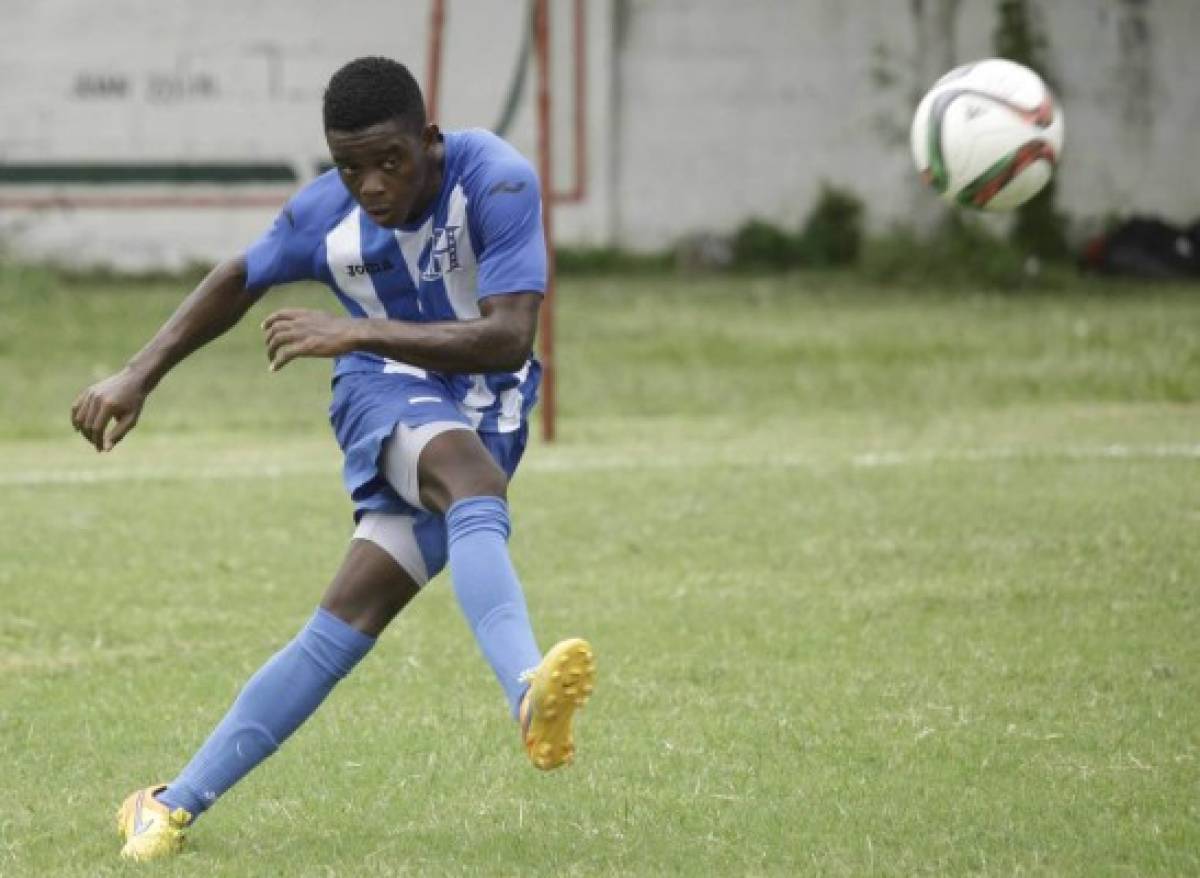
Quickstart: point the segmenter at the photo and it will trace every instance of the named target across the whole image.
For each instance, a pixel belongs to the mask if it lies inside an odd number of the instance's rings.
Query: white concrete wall
[[[588,198],[556,211],[560,241],[653,249],[698,230],[728,231],[752,215],[794,225],[808,212],[823,179],[853,189],[867,201],[872,224],[928,220],[944,208],[917,183],[906,148],[909,116],[921,91],[949,66],[991,54],[996,0],[588,0]],[[150,0],[0,0],[0,161],[269,161],[290,163],[305,177],[324,156],[319,97],[329,74],[351,56],[377,52],[404,60],[423,80],[430,4],[425,0],[355,0],[331,15],[329,3],[312,0],[157,2]],[[1033,0],[1067,121],[1067,148],[1060,178],[1061,207],[1077,218],[1140,210],[1186,220],[1200,213],[1200,180],[1191,161],[1200,146],[1200,4],[1193,0]],[[212,260],[240,248],[266,226],[291,185],[203,189],[256,195],[259,207],[111,210],[57,206],[32,210],[10,206],[30,194],[95,195],[90,189],[0,186],[0,245],[24,257],[139,267]],[[449,0],[440,119],[446,128],[496,122],[520,46],[525,0]],[[573,172],[569,133],[571,66],[568,0],[555,0],[556,186],[569,187]],[[535,146],[532,68],[511,139],[533,159]],[[145,188],[105,187],[105,194],[144,193]]]
[[[202,3],[179,0],[0,0],[0,162],[284,162],[306,180],[327,156],[321,125],[321,95],[331,73],[347,60],[364,54],[384,54],[406,62],[421,81],[425,79],[430,4],[424,0],[358,0],[336,7],[323,0],[206,0]],[[0,186],[0,246],[16,256],[83,265],[103,263],[129,268],[172,267],[220,258],[242,248],[270,224],[276,210],[296,185],[238,185],[234,186]],[[518,53],[524,22],[524,0],[449,0],[440,104],[443,127],[490,126],[497,120]],[[173,209],[100,209],[79,205],[83,199],[196,194],[206,197],[251,197],[258,206]],[[524,102],[511,139],[532,158],[537,153],[532,106]],[[31,210],[11,205],[50,195],[61,203]],[[601,41],[607,17],[597,17]]]
[[[808,211],[823,179],[855,190],[867,201],[873,224],[926,218],[943,208],[916,183],[907,148],[909,119],[916,100],[938,75],[954,65],[994,54],[995,0],[741,0],[627,0],[628,19],[616,55],[621,84],[616,236],[625,245],[656,247],[693,228],[727,229],[753,214],[794,224]],[[1134,210],[1160,213],[1181,220],[1200,216],[1200,176],[1192,168],[1200,143],[1200,3],[1196,0],[1035,0],[1034,7],[1048,46],[1049,71],[1065,108],[1067,143],[1060,178],[1061,207],[1074,216],[1087,217]]]

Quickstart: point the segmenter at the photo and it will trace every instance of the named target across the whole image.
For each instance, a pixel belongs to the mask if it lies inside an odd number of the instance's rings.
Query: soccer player
[[[344,560],[307,625],[250,679],[225,716],[177,778],[130,794],[117,813],[123,857],[144,861],[178,852],[191,823],[293,733],[366,654],[389,622],[443,566],[449,565],[456,598],[507,699],[530,759],[539,769],[553,769],[573,759],[572,715],[592,691],[596,666],[591,646],[582,639],[563,640],[542,656],[535,643],[522,591],[509,556],[506,488],[524,449],[541,369],[531,353],[547,273],[538,179],[523,156],[486,130],[444,132],[426,119],[420,88],[405,66],[383,57],[354,60],[333,74],[323,98],[325,136],[336,167],[296,193],[265,234],[242,254],[217,265],[123,370],[83,391],[72,407],[72,423],[98,451],[110,451],[136,424],[146,398],[173,366],[235,324],[269,287],[303,279],[320,280],[332,290],[350,316],[295,309],[276,310],[262,324],[271,370],[281,369],[297,357],[335,357],[331,422],[345,457],[343,474],[358,523]]]

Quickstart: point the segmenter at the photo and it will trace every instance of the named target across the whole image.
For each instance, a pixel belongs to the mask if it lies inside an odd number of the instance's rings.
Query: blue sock
[[[503,688],[514,718],[518,714],[520,701],[528,686],[519,679],[521,672],[536,666],[542,660],[533,635],[523,594],[508,552],[507,541],[510,529],[507,505],[501,498],[480,495],[455,502],[446,513],[449,565],[458,602],[485,657]]]
[[[339,680],[346,676],[375,643],[375,639],[362,633],[324,609],[318,608],[308,623],[290,643],[277,653],[249,680],[224,718],[178,777],[156,798],[172,808],[183,807],[195,817],[204,812],[215,800],[272,753],[313,713]]]

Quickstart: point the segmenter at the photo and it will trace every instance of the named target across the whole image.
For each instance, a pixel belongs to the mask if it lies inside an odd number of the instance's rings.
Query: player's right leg
[[[172,783],[136,791],[125,800],[117,815],[118,832],[125,841],[121,856],[136,860],[156,859],[180,851],[186,828],[224,793],[272,753],[315,711],[336,684],[343,679],[373,646],[377,636],[418,591],[419,583],[395,558],[394,553],[360,530],[320,605],[301,632],[252,676],[214,732]]]

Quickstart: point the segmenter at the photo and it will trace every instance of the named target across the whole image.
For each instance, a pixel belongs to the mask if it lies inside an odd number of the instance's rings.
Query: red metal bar
[[[442,49],[445,18],[445,0],[432,0],[426,82],[427,120],[437,121]]]
[[[555,203],[580,203],[587,197],[587,133],[586,116],[587,112],[586,45],[586,19],[585,0],[574,0],[573,9],[573,125],[573,183],[570,189],[554,193]]]
[[[541,399],[543,440],[553,443],[556,433],[556,375],[554,354],[555,266],[553,225],[552,126],[550,78],[549,0],[536,0],[534,29],[535,51],[537,66],[537,114],[539,175],[542,183],[543,203],[543,222],[547,253],[547,284],[540,316],[540,351],[543,369]]]

